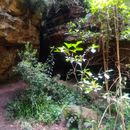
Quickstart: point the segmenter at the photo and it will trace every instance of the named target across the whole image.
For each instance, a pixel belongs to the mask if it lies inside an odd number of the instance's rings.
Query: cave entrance
[[[56,8],[52,8],[49,13],[46,17],[44,21],[44,25],[41,26],[40,33],[40,52],[39,57],[41,62],[45,63],[47,59],[50,54],[51,50],[50,48],[54,46],[55,47],[61,46],[62,44],[65,40],[65,33],[67,30],[66,25],[65,25],[70,19],[69,15],[70,11],[70,9],[66,6],[65,6],[61,8],[60,9],[57,13],[55,9]],[[53,74],[55,75],[59,73],[60,73],[62,78],[65,78],[66,76],[66,74],[64,74],[68,71],[69,65],[69,64],[65,62],[65,58],[63,54],[59,53],[53,53],[54,57],[54,60],[55,64],[53,70],[54,68],[54,72]]]

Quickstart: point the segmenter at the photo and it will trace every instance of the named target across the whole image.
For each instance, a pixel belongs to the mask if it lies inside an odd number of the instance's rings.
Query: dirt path
[[[27,85],[22,81],[20,81],[18,82],[5,85],[0,85],[0,130],[21,130],[20,124],[16,123],[17,122],[7,120],[6,115],[6,109],[5,107],[8,102],[14,95],[17,91],[22,89],[26,88]],[[41,125],[39,124],[34,126],[33,130],[66,130],[66,127],[65,129],[62,123],[60,124],[54,124],[54,125],[50,127],[44,126],[41,124]]]
[[[7,120],[6,116],[6,112],[5,107],[7,103],[12,97],[16,91],[22,89],[26,87],[26,85],[23,81],[19,81],[19,82],[6,85],[1,85],[0,88],[0,130],[20,130],[20,126],[16,123],[12,121]]]

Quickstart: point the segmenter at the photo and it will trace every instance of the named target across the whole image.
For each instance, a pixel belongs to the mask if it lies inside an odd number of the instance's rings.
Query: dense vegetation
[[[51,53],[47,60],[44,64],[38,62],[37,56],[37,52],[32,48],[31,44],[27,44],[24,51],[20,52],[19,57],[20,55],[21,60],[15,68],[15,72],[17,72],[28,85],[28,89],[20,93],[15,100],[10,103],[8,107],[12,117],[23,118],[29,119],[32,118],[36,120],[41,121],[48,124],[53,123],[60,120],[64,116],[69,128],[76,122],[78,130],[88,129],[93,130],[97,130],[101,129],[106,130],[130,130],[130,106],[130,100],[127,94],[123,93],[123,89],[125,88],[125,77],[123,77],[122,72],[119,47],[120,47],[120,40],[124,39],[129,41],[130,37],[130,8],[126,5],[124,0],[92,0],[88,1],[86,0],[84,2],[86,13],[86,17],[78,19],[67,24],[69,34],[77,38],[77,41],[72,43],[65,42],[62,46],[57,48],[53,48]],[[52,51],[54,53],[63,53],[65,56],[66,62],[69,62],[72,66],[67,76],[71,77],[72,74],[75,79],[75,85],[71,85],[71,88],[64,84],[59,82],[59,77],[52,77],[53,66],[54,64]],[[102,51],[103,57],[103,71],[97,74],[93,74],[89,68],[89,63],[93,58],[93,54],[97,54],[97,50]],[[99,120],[97,121],[82,119],[82,106],[92,108],[97,112],[99,116]],[[56,5],[62,4],[73,5],[74,3],[78,4],[79,2],[74,0],[69,2],[65,0],[61,1],[45,1],[39,0],[38,3],[41,2],[45,3],[40,5],[47,5],[48,9],[50,2]],[[110,53],[111,41],[115,41],[113,42],[115,49],[115,55],[114,59],[116,64],[112,69],[112,71],[110,67],[111,61]],[[71,105],[75,105],[80,106],[80,113],[76,114],[72,113],[66,114],[66,108]],[[110,74],[111,70],[115,75],[115,80],[113,77],[113,82],[110,86],[109,82],[111,77]],[[97,93],[99,98],[93,101],[95,95],[91,96],[90,97],[91,93]],[[115,91],[110,90],[115,86]],[[100,78],[104,82],[99,82]],[[125,66],[127,66],[129,70],[129,64]],[[35,3],[33,3],[30,1],[32,5]]]
[[[10,111],[12,110],[15,112],[12,116],[28,118],[34,118],[37,120],[42,121],[46,123],[51,123],[55,121],[56,120],[58,120],[62,113],[64,108],[69,104],[80,104],[81,100],[79,93],[68,88],[64,85],[62,83],[58,83],[58,78],[52,78],[51,75],[51,69],[49,65],[38,62],[36,58],[36,50],[33,50],[31,45],[27,43],[26,50],[20,53],[20,58],[21,56],[22,60],[17,66],[16,65],[15,72],[20,74],[23,80],[27,82],[29,86],[29,87],[26,91],[19,95],[18,99],[17,99],[10,104],[14,105],[9,107]],[[51,64],[53,63],[52,61]]]

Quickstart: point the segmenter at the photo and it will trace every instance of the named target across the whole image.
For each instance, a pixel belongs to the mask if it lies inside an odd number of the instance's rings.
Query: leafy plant
[[[75,43],[68,43],[64,42],[64,46],[56,48],[55,52],[60,52],[65,54],[66,62],[70,62],[72,66],[72,68],[69,73],[69,75],[74,75],[75,79],[76,79],[76,83],[80,91],[79,93],[82,98],[82,102],[84,102],[84,95],[89,93],[93,91],[96,91],[101,89],[101,86],[97,83],[98,79],[91,73],[90,69],[86,68],[88,67],[89,60],[88,58],[88,62],[86,58],[85,58],[87,53],[90,52],[94,53],[98,47],[98,46],[94,44],[84,51],[83,51],[83,47],[81,46],[83,42],[82,41],[78,41]],[[68,119],[68,124],[71,126],[74,122],[77,122],[79,130],[82,130],[83,126],[83,122],[79,115],[78,119],[78,123],[77,120],[75,118],[71,117]],[[82,52],[84,52],[79,55],[78,56],[78,52]],[[82,109],[81,107],[81,111],[80,115],[82,113]],[[84,65],[85,63],[85,67]],[[81,103],[80,105],[82,105]],[[71,122],[72,124],[70,124]]]
[[[125,100],[124,99],[123,93],[122,91],[124,87],[123,88],[122,81],[122,74],[120,62],[121,62],[120,57],[120,52],[119,48],[120,46],[120,42],[121,34],[124,34],[124,37],[128,39],[127,34],[130,32],[128,31],[123,31],[129,24],[128,20],[129,18],[129,9],[124,0],[112,0],[104,1],[98,0],[100,1],[91,0],[90,2],[90,6],[92,14],[97,15],[98,19],[97,19],[99,23],[100,21],[101,27],[101,34],[103,33],[102,37],[103,51],[104,69],[106,72],[109,68],[109,51],[110,41],[113,37],[114,38],[116,42],[115,43],[116,51],[117,67],[118,77],[116,83],[117,89],[116,87],[115,97],[117,97],[115,101],[113,96],[112,100],[113,99],[117,114],[115,125],[118,121],[117,120],[120,120],[121,129],[125,130],[126,129],[125,122],[124,107],[126,110],[130,108],[125,108],[124,104],[127,105],[123,102],[126,101],[127,104],[129,102]],[[109,95],[110,93],[107,79],[105,79],[106,85],[106,89],[109,96],[108,95],[107,100],[109,100],[107,109],[109,109],[109,115],[111,110],[111,107],[110,109],[111,103],[110,98],[111,96]],[[121,33],[122,31],[128,33]],[[106,110],[103,112],[106,113]],[[104,117],[104,113],[103,116],[101,117]],[[100,122],[99,125],[100,127]],[[118,97],[116,96],[120,96]],[[116,129],[115,127],[114,129]],[[102,118],[101,119],[102,121]]]
[[[90,61],[89,60],[88,58],[88,60],[85,58],[87,53],[90,52],[96,53],[95,52],[98,47],[98,46],[94,44],[84,51],[83,54],[79,55],[76,53],[81,52],[83,51],[83,47],[81,46],[83,43],[82,41],[78,41],[75,43],[68,43],[64,42],[64,46],[56,48],[55,52],[60,52],[65,54],[66,61],[71,63],[72,67],[72,69],[69,73],[73,75],[74,75],[75,78],[77,82],[80,87],[80,89],[81,89],[86,93],[88,93],[94,90],[96,91],[97,90],[101,88],[101,87],[97,82],[98,79],[94,77],[90,70],[90,69],[87,68],[88,63],[85,63]],[[85,66],[82,64],[86,64]],[[77,78],[80,77],[79,79]]]

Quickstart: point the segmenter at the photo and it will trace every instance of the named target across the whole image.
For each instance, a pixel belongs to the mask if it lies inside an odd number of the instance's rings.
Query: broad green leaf
[[[99,46],[99,45],[94,44],[93,43],[91,47],[95,49],[100,47]]]
[[[73,44],[69,43],[64,42],[64,43],[69,50],[72,46],[72,45]]]
[[[76,47],[77,46],[83,43],[82,41],[77,41],[76,43]]]
[[[76,51],[83,51],[83,48],[76,48]]]

